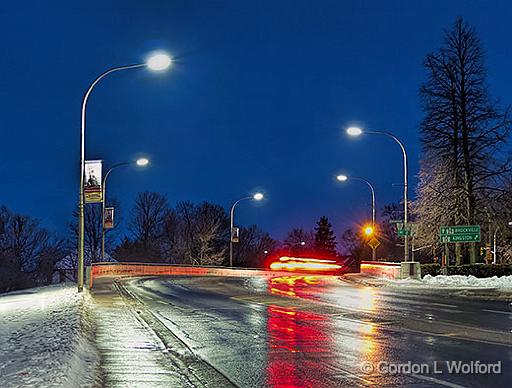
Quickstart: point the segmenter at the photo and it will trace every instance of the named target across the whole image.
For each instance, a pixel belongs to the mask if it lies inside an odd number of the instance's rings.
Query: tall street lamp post
[[[107,179],[111,172],[115,169],[125,166],[129,166],[135,164],[138,166],[143,167],[147,166],[149,164],[149,160],[145,158],[140,158],[133,162],[126,162],[115,164],[110,168],[104,176],[102,188],[103,192],[102,199],[103,197],[102,206],[102,229],[101,252],[101,260],[104,261],[105,255],[105,232],[106,234],[105,225],[105,217],[106,195],[106,187]]]
[[[240,202],[244,200],[250,200],[261,201],[264,197],[265,196],[261,193],[257,193],[252,196],[250,196],[244,197],[238,200],[232,205],[230,213],[230,246],[229,259],[230,267],[233,267],[233,252],[234,224],[234,212],[236,205]]]
[[[146,63],[115,67],[111,68],[98,76],[89,87],[83,97],[81,111],[81,128],[80,137],[81,141],[80,164],[80,177],[79,200],[79,223],[78,227],[79,231],[78,246],[78,271],[77,278],[78,292],[83,292],[84,274],[84,186],[85,158],[85,141],[86,119],[86,108],[89,97],[92,91],[99,81],[108,75],[115,72],[140,68],[147,68],[154,71],[161,71],[167,69],[171,64],[171,58],[164,54],[157,54],[150,57]]]
[[[344,182],[350,179],[351,180],[358,180],[363,182],[367,184],[367,185],[370,189],[372,198],[372,234],[375,230],[376,218],[376,202],[375,191],[374,187],[371,182],[364,178],[355,176],[350,176],[350,177],[341,174],[336,177],[338,181],[343,182]],[[376,259],[376,248],[372,248],[372,260],[375,261]]]
[[[347,134],[351,136],[359,136],[362,134],[369,134],[382,135],[387,136],[393,139],[400,147],[402,151],[403,155],[404,177],[404,190],[403,194],[404,204],[404,228],[405,232],[404,241],[404,261],[409,261],[409,238],[407,225],[408,223],[408,170],[407,155],[406,150],[404,145],[396,136],[391,133],[383,131],[364,131],[357,127],[351,127],[346,130]]]

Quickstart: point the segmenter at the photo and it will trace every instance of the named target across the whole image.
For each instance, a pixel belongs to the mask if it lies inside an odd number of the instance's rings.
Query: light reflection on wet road
[[[511,321],[507,302],[495,302],[449,297],[440,292],[428,290],[414,293],[401,290],[392,291],[351,285],[332,277],[291,276],[278,278],[165,277],[132,279],[123,283],[158,316],[165,325],[198,355],[240,387],[276,386],[286,387],[395,386],[447,386],[506,387],[511,377],[512,356]],[[485,363],[501,362],[502,375],[482,375],[448,374],[445,361],[478,361]],[[432,371],[435,361],[442,373],[404,373],[395,375],[383,373],[388,365],[409,362],[425,364]]]

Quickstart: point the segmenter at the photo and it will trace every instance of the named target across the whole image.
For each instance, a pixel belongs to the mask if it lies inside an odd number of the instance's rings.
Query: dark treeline
[[[54,236],[47,230],[41,226],[39,221],[30,217],[12,212],[5,207],[0,207],[0,292],[36,286],[51,283],[54,272],[55,264],[66,255],[67,250],[65,241]]]
[[[195,265],[228,265],[229,232],[230,222],[228,213],[222,206],[206,202],[196,204],[189,202],[179,202],[172,208],[164,195],[152,192],[144,192],[139,194],[131,211],[128,226],[129,233],[122,240],[112,251],[112,257],[118,261],[138,261],[176,263]],[[254,224],[247,227],[241,227],[240,236],[240,243],[235,244],[234,255],[234,265],[246,267],[258,267],[263,259],[264,251],[274,250],[278,243]]]
[[[117,201],[107,204],[116,208],[116,220],[114,228],[106,231],[104,261],[143,262],[211,266],[229,265],[229,213],[222,206],[206,202],[199,203],[179,202],[172,207],[164,195],[154,192],[142,192],[136,198],[125,220],[121,220],[122,210]],[[77,211],[72,214],[67,238],[59,238],[41,226],[39,221],[30,217],[13,213],[4,207],[0,210],[0,292],[42,285],[65,280],[76,281],[77,257]],[[313,231],[307,232],[297,228],[291,230],[283,242],[277,241],[256,225],[240,226],[239,242],[234,244],[234,267],[263,268],[274,254],[300,255],[314,253],[321,256],[335,258],[340,256],[337,251],[337,242],[329,220],[322,216]],[[103,260],[101,256],[102,221],[102,206],[97,204],[88,204],[85,208],[85,257],[86,265]],[[121,223],[125,223],[125,228],[120,228]]]

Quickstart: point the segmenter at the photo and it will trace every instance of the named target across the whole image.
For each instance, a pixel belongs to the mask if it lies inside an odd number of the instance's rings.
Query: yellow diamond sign
[[[372,237],[367,243],[370,248],[375,249],[382,244],[380,242],[376,237]]]

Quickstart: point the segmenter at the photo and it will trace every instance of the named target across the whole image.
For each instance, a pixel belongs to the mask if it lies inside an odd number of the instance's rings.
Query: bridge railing
[[[94,280],[100,277],[140,276],[176,275],[197,276],[227,276],[238,277],[251,275],[266,276],[270,277],[279,276],[288,276],[293,275],[293,273],[281,271],[276,271],[248,268],[239,268],[235,269],[223,267],[209,266],[194,266],[154,263],[114,262],[106,263],[93,263],[90,269],[89,278],[89,287],[93,287]]]
[[[362,260],[360,269],[361,273],[367,274],[372,276],[383,277],[391,279],[400,279],[401,263],[393,262],[366,261],[365,261]]]

